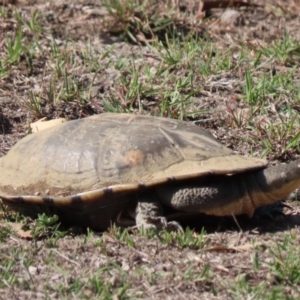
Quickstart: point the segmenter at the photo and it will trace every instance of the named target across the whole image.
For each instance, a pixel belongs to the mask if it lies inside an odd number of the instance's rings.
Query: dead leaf
[[[30,124],[30,126],[32,133],[35,133],[43,130],[49,128],[59,125],[69,120],[65,119],[67,118],[60,118],[47,121],[45,121],[45,118],[43,118],[35,122]]]
[[[246,244],[233,247],[235,246],[232,246],[233,249],[235,249],[239,251],[246,251],[254,249],[260,246],[262,246],[262,243],[248,243]]]
[[[20,238],[27,239],[32,239],[32,235],[30,230],[26,230],[26,231],[22,229],[23,225],[24,224],[18,223],[14,223],[10,222],[8,223],[7,223],[14,231]]]
[[[251,250],[262,245],[261,243],[256,243],[252,244],[248,243],[247,244],[236,246],[225,246],[221,245],[203,249],[203,251],[214,252],[238,252]]]
[[[227,273],[229,273],[229,269],[221,265],[217,264],[211,264],[212,267],[221,271],[223,271]]]

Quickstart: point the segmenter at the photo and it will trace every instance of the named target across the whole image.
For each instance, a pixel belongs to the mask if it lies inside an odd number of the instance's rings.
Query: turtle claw
[[[174,221],[169,221],[171,222],[167,222],[166,230],[170,232],[175,231],[182,233],[184,233],[184,231],[182,227],[178,222]]]
[[[144,218],[143,218],[142,222],[138,222],[136,226],[137,228],[141,228],[147,230],[161,230],[165,229],[169,232],[177,231],[181,232],[185,232],[181,226],[178,222],[174,221],[170,221],[169,223],[165,217],[159,217],[149,216]]]

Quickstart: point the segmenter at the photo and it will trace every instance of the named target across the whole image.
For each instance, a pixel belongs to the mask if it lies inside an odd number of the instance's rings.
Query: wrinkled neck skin
[[[262,191],[271,195],[275,199],[281,200],[286,198],[292,192],[300,186],[300,159],[290,163],[286,165],[282,164],[275,166],[271,166],[261,171],[256,174],[256,182],[259,186]]]
[[[300,186],[300,159],[287,165],[270,166],[264,169],[237,174],[230,176],[220,175],[202,178],[198,181],[197,179],[192,182],[181,182],[174,184],[166,185],[162,188],[157,187],[156,192],[161,202],[170,207],[176,210],[189,212],[193,211],[201,212],[212,215],[220,216],[245,214],[251,217],[256,208],[277,202],[286,198],[296,189]]]

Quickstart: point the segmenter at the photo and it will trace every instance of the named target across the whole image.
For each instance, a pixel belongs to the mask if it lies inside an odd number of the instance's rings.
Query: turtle
[[[271,167],[265,159],[238,155],[218,142],[209,131],[203,129],[191,122],[151,116],[119,113],[103,113],[101,114],[67,122],[27,136],[14,145],[8,153],[0,159],[0,197],[4,205],[27,214],[48,210],[61,216],[61,219],[78,226],[91,228],[96,231],[103,231],[114,223],[120,226],[143,226],[147,228],[167,226],[176,214],[188,216],[192,214],[221,216],[244,215],[252,216],[256,208],[267,205],[286,198],[290,193],[300,186],[300,160]]]

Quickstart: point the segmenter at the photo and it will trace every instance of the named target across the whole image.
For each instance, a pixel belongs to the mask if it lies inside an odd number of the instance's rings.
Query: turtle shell
[[[99,222],[99,228],[107,227],[110,220],[134,198],[134,194],[139,190],[159,185],[163,188],[164,183],[173,180],[186,180],[211,174],[232,174],[262,168],[267,165],[267,161],[256,158],[249,158],[237,155],[222,145],[208,132],[190,122],[141,115],[119,114],[106,113],[68,122],[25,137],[16,144],[5,156],[0,159],[0,197],[6,202],[19,202],[31,204],[45,204],[56,207],[63,207],[64,212],[75,212],[77,219],[84,219],[80,222],[88,226],[94,222]],[[71,214],[71,218],[76,218]]]

